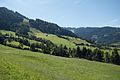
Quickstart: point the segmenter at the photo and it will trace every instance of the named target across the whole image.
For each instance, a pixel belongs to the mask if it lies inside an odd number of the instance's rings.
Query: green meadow
[[[120,66],[115,65],[111,64],[102,63],[98,62],[90,61],[82,59],[67,58],[54,56],[50,55],[48,55],[41,53],[34,52],[12,48],[6,46],[0,45],[0,80],[120,80]]]
[[[38,37],[39,38],[41,38],[52,41],[54,44],[60,45],[63,44],[61,45],[66,45],[68,47],[72,48],[76,48],[76,46],[73,42],[80,44],[82,43],[87,44],[91,44],[86,41],[78,38],[76,38],[65,36],[63,37],[67,37],[69,40],[61,38],[57,36],[56,35],[43,33],[39,31],[34,28],[31,28],[31,33],[28,34],[30,35],[34,35]]]

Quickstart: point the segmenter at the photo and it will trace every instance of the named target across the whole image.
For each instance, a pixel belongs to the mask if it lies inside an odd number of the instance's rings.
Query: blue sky
[[[30,18],[36,19],[34,18],[39,18],[43,20],[51,22],[56,23],[62,27],[79,27],[83,26],[86,27],[95,26],[93,27],[100,26],[120,26],[120,0],[0,0],[0,6],[5,7],[7,7],[9,9],[20,12],[22,14]]]

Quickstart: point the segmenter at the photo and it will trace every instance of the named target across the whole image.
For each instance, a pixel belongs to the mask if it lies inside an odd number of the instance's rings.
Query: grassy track
[[[65,58],[42,54],[43,53],[37,53],[29,51],[20,50],[8,47],[1,45],[0,46],[0,80],[120,80],[120,66],[115,65],[111,64],[101,63],[97,62],[89,61],[82,59]]]

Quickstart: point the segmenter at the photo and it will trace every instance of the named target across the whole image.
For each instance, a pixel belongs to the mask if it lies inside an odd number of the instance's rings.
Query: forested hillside
[[[98,44],[109,44],[116,43],[120,42],[120,28],[112,27],[105,27],[99,28],[95,27],[97,28],[93,27],[94,28],[90,27],[86,27],[88,28],[65,28],[73,32],[78,36],[82,38],[87,40],[91,40]]]
[[[59,35],[63,35],[67,36],[78,37],[73,33],[60,27],[56,24],[48,22],[38,19],[35,20],[31,19],[28,18],[24,16],[17,12],[11,11],[13,10],[8,10],[8,9],[4,7],[0,7],[0,29],[10,30],[15,32],[20,35],[25,34],[27,35],[30,30],[30,26],[31,27],[35,28],[43,32],[51,34]]]

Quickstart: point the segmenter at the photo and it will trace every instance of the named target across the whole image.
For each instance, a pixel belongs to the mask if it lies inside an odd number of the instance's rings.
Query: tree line
[[[47,54],[49,54],[57,56],[66,57],[70,57],[81,58],[93,61],[95,61],[109,63],[120,65],[120,56],[117,49],[114,49],[111,54],[107,52],[103,52],[103,51],[97,48],[93,50],[89,49],[85,47],[81,48],[78,45],[77,48],[70,48],[66,46],[61,44],[62,45],[57,45],[48,40],[42,39],[43,38],[38,38],[35,36],[19,37],[20,36],[16,37],[15,37],[11,34],[4,34],[0,33],[0,44],[1,44],[12,47],[21,49],[26,50],[30,50],[36,52],[41,52]],[[10,44],[7,44],[7,42],[10,42],[13,41],[19,42],[19,46],[15,46]],[[30,40],[33,40],[38,41],[35,43],[30,43],[29,39]],[[29,46],[29,48],[25,48],[23,47],[24,45]],[[41,42],[42,43],[39,43],[37,42]]]

